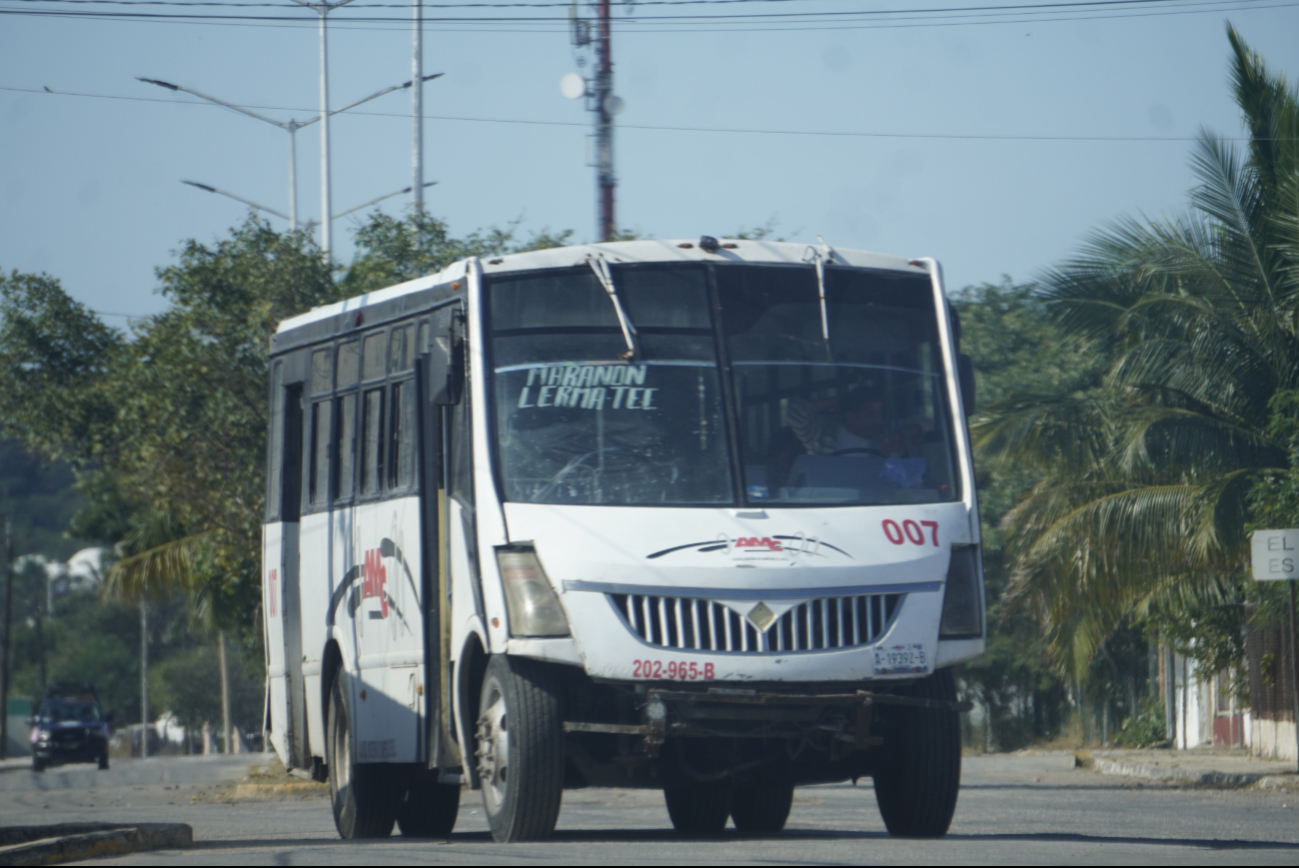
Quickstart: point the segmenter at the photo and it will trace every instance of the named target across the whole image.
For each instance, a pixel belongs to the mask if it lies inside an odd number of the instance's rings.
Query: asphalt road
[[[221,782],[241,778],[250,760],[236,757],[115,762],[113,770],[98,773],[92,766],[71,767],[35,775],[24,769],[0,770],[0,816],[4,825],[69,821],[184,821],[194,827],[196,848],[97,860],[97,864],[373,864],[599,864],[636,863],[708,864],[1017,863],[1299,864],[1299,793],[1150,786],[1070,768],[1070,756],[967,757],[960,800],[951,833],[940,841],[896,841],[886,835],[868,783],[800,788],[786,832],[765,838],[742,838],[732,830],[713,840],[682,840],[673,836],[660,793],[648,791],[590,790],[567,792],[555,838],[540,844],[496,845],[487,834],[477,793],[466,793],[456,831],[449,842],[393,837],[384,841],[342,842],[336,836],[327,802],[319,797],[230,801],[231,788]]]

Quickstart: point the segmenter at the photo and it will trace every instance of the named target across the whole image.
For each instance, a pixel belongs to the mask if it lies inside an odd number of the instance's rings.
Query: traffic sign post
[[[1295,722],[1297,761],[1299,761],[1299,630],[1297,626],[1295,582],[1299,577],[1299,529],[1256,530],[1251,538],[1253,578],[1257,581],[1287,581],[1289,586],[1289,609],[1290,631],[1292,710]]]

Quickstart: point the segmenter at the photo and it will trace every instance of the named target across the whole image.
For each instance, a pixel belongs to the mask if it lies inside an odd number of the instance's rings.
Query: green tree
[[[220,677],[217,652],[209,645],[184,650],[170,656],[151,669],[149,674],[151,703],[171,711],[182,724],[193,732],[197,732],[205,722],[212,723],[215,730],[222,718],[221,695],[213,687]],[[232,725],[243,730],[259,730],[264,709],[263,677],[262,666],[249,666],[245,656],[231,654],[228,658],[230,693],[230,713]]]
[[[570,242],[573,232],[567,229],[555,234],[544,228],[523,241],[517,237],[521,220],[512,221],[504,228],[494,227],[459,238],[451,234],[447,222],[422,211],[398,219],[376,211],[356,232],[356,256],[341,281],[344,297],[350,297],[434,273],[458,260],[474,256],[485,257],[564,246]]]
[[[1068,712],[1066,688],[1051,664],[1039,626],[1027,612],[1001,602],[1010,577],[1002,519],[1037,481],[1031,472],[1013,462],[979,461],[976,466],[982,533],[989,630],[987,649],[983,656],[961,667],[959,679],[966,694],[980,703],[987,716],[984,731],[977,737],[981,745],[1006,749],[1059,734]],[[1031,284],[1015,285],[1007,278],[1001,283],[968,287],[953,296],[952,303],[961,321],[961,349],[973,358],[979,407],[998,406],[1010,395],[1046,395],[1083,390],[1095,384],[1101,374],[1078,341],[1065,338],[1053,322]]]
[[[1285,443],[1273,429],[1273,397],[1299,385],[1299,99],[1228,24],[1234,89],[1251,139],[1243,154],[1229,141],[1204,131],[1191,159],[1198,181],[1187,212],[1163,221],[1118,220],[1090,237],[1079,254],[1045,276],[1041,296],[1064,334],[1104,365],[1104,376],[1094,388],[1041,395],[1007,394],[977,429],[978,448],[995,464],[1018,467],[1038,480],[1005,519],[1013,565],[1005,599],[1041,620],[1053,658],[1071,676],[1082,679],[1119,628],[1139,620],[1171,634],[1178,621],[1241,601],[1251,494],[1259,481],[1285,474],[1291,465]]]

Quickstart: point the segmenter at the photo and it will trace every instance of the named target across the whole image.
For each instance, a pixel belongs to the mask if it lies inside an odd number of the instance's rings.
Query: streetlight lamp
[[[182,180],[181,182],[207,192],[222,195],[247,205],[254,209],[263,211],[283,219],[289,219],[286,215],[248,199],[206,184],[188,180]],[[332,219],[339,219],[354,212],[378,203],[392,197],[412,192],[412,187],[407,187],[385,194],[353,207],[332,216]],[[310,221],[305,225],[309,229],[315,226],[314,221]],[[422,184],[426,188],[435,185],[435,181]]]
[[[289,222],[291,231],[298,229],[297,210],[296,163],[295,132],[322,119],[318,116],[300,123],[292,119],[286,122],[278,121],[250,110],[187,87],[160,80],[138,77],[137,80],[175,91],[185,92],[217,105],[236,111],[280,128],[289,133],[289,157],[288,172],[289,194],[289,212],[287,216],[229,193],[191,182],[184,182],[206,190],[228,196],[253,207],[281,217]],[[330,112],[331,115],[341,113],[396,90],[412,87],[413,81],[386,88]],[[421,83],[441,77],[443,73],[421,77]]]
[[[296,228],[296,223],[293,218],[280,212],[234,194],[202,183],[183,179],[181,182],[204,191],[222,195],[247,205],[254,209],[262,211],[287,220]]]

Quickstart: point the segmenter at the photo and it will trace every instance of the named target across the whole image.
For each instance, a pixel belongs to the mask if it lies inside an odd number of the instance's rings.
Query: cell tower
[[[570,8],[570,32],[577,65],[582,70],[594,61],[589,77],[580,72],[567,75],[561,80],[561,93],[571,99],[584,98],[586,109],[594,114],[595,128],[593,161],[588,164],[596,168],[597,206],[597,222],[601,242],[613,239],[616,230],[615,213],[615,193],[616,181],[613,162],[613,119],[624,107],[623,101],[614,94],[611,52],[611,0],[596,0],[591,6],[596,14],[594,19],[579,17],[579,6],[575,1]]]

